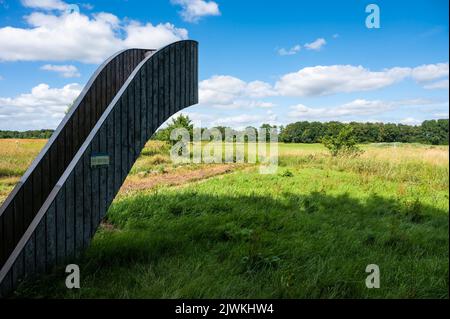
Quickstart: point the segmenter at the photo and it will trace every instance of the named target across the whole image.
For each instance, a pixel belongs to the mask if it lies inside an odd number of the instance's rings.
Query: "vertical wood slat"
[[[181,63],[180,46],[176,46],[175,49],[175,80],[174,78],[175,84],[175,109],[178,110],[181,108],[181,93],[180,95],[181,87]]]
[[[106,207],[104,212],[101,212],[100,219],[103,219],[109,206],[114,198],[115,192],[114,193],[115,183],[115,161],[116,163],[115,154],[115,142],[114,121],[114,114],[108,117],[107,122],[107,152],[110,157],[110,164],[107,169],[107,188]]]
[[[128,94],[129,93],[125,92],[121,99],[121,116],[120,114],[121,122],[121,172],[120,185],[123,182],[128,172],[127,168],[128,164]]]
[[[152,78],[153,70],[153,61],[152,59],[147,62],[146,68],[147,78],[146,85],[147,115],[147,127],[148,129],[147,134],[148,138],[151,138],[151,136],[154,130],[153,121],[153,76]]]
[[[164,97],[165,99],[164,92],[164,53],[166,52],[162,52],[157,56],[158,60],[158,102],[160,103],[157,108],[158,110],[158,127],[162,124],[165,117],[165,108],[164,101],[165,103]]]
[[[83,214],[83,167],[83,161],[79,161],[75,168],[75,179],[74,183],[75,195],[75,206],[74,204],[75,212],[75,256],[79,256],[80,253],[83,247],[83,236],[84,232],[83,231],[84,227]]]
[[[65,186],[59,192],[56,198],[55,218],[56,220],[56,263],[61,264],[65,261],[66,255],[66,211],[65,202],[66,204],[65,195]]]
[[[73,258],[75,255],[75,224],[76,226],[75,219],[75,204],[74,181],[74,173],[72,172],[69,176],[64,186],[65,192],[65,201],[66,223],[65,229],[66,231],[66,235],[65,240],[66,250],[65,252],[66,258]]]
[[[142,119],[141,112],[141,84],[140,71],[136,76],[133,97],[134,95],[134,109],[135,113],[134,118],[134,133],[133,148],[134,152],[133,163],[131,164],[131,168],[140,154],[141,148],[141,123]]]
[[[173,114],[176,113],[175,102],[175,49],[172,45],[169,49],[169,66],[170,72],[169,81],[170,79],[169,86],[169,100],[170,98],[169,105],[170,103],[169,110],[169,114]]]
[[[171,49],[167,48],[164,50],[163,57],[163,63],[162,67],[164,68],[163,83],[164,89],[163,87],[164,101],[164,118],[160,120],[161,124],[166,120],[166,119],[170,117],[170,50]]]
[[[150,136],[148,136],[149,129],[148,126],[147,116],[148,112],[147,95],[147,88],[146,81],[147,71],[146,73],[147,68],[144,66],[141,70],[139,75],[140,77],[140,82],[141,90],[140,94],[141,106],[141,133],[140,131],[141,137],[141,143],[140,148],[142,149],[145,145]]]
[[[107,203],[107,178],[108,168],[102,167],[98,169],[97,168],[99,176],[99,207],[97,211],[93,211],[92,221],[93,220],[92,228],[92,232],[94,233],[100,221],[101,217],[103,211],[106,211]],[[107,137],[106,139],[107,131],[107,122],[104,122],[99,132],[99,140],[100,144],[99,146],[99,150],[101,154],[107,154],[110,156],[107,152]],[[93,168],[90,169],[93,170]]]
[[[134,96],[135,84],[131,82],[128,90],[129,94],[127,95],[128,99],[127,98],[128,120],[128,127],[127,131],[128,135],[128,161],[126,171],[126,175],[131,168],[134,162],[135,154],[135,149],[134,145],[135,137],[135,133],[134,129],[135,123],[135,103],[134,105],[135,98]]]
[[[159,101],[158,84],[159,79],[158,72],[159,72],[158,67],[159,64],[157,58],[156,56],[152,64],[153,65],[152,78],[153,85],[152,86],[152,92],[153,100],[152,105],[153,113],[153,117],[152,121],[153,125],[153,130],[157,130],[158,126],[159,126],[158,115],[158,99]]]
[[[83,202],[84,206],[83,215],[83,245],[85,249],[87,247],[90,239],[92,226],[92,217],[94,211],[98,211],[99,205],[99,176],[97,170],[91,170],[90,165],[90,156],[93,152],[98,153],[98,138],[94,137],[91,144],[87,149],[87,151],[83,157],[83,170],[84,176],[83,195],[84,197]]]
[[[46,214],[46,218],[42,219],[46,221],[45,229],[46,235],[45,233],[46,237],[41,238],[37,238],[38,242],[37,242],[39,247],[41,245],[40,241],[45,239],[46,243],[46,264],[51,265],[55,265],[57,258],[57,251],[58,239],[57,232],[58,230],[56,216],[56,206],[54,203],[49,209]],[[37,249],[37,255],[39,252]]]
[[[186,52],[184,42],[180,47],[180,56],[181,60],[180,65],[180,92],[179,91],[180,97],[180,102],[181,106],[185,105],[186,103],[186,88],[185,84],[186,74],[186,67],[185,69],[186,63]]]
[[[107,169],[102,168],[98,169],[100,176],[98,180],[99,184],[99,202],[98,213],[101,215],[105,213],[113,196],[109,190],[110,185],[114,185],[113,194],[117,193],[131,166],[145,144],[145,139],[165,120],[176,111],[189,105],[181,105],[174,107],[177,99],[172,96],[177,90],[177,82],[172,75],[183,72],[183,67],[185,76],[180,82],[179,93],[184,92],[185,102],[190,103],[197,86],[193,86],[192,81],[196,75],[193,59],[196,53],[191,51],[191,47],[183,41],[184,53],[191,58],[185,59],[186,64],[178,70],[175,64],[172,70],[172,64],[176,57],[172,58],[171,52],[175,52],[180,43],[175,45],[175,51],[170,47],[163,50],[151,62],[155,61],[150,68],[145,67],[140,70],[106,120],[94,136],[88,147],[81,157],[57,194],[55,199],[25,246],[24,253],[17,258],[18,262],[23,255],[23,273],[31,275],[36,272],[34,268],[41,272],[51,268],[55,263],[71,255],[70,250],[76,250],[79,254],[86,245],[86,237],[90,241],[94,231],[101,219],[86,215],[85,208],[83,204],[88,195],[85,191],[85,174],[94,176],[95,172],[91,169],[89,160],[93,150],[108,153],[111,158],[112,166]],[[70,133],[65,132],[64,136],[77,135],[81,145],[83,128],[80,126],[83,122],[78,115],[78,127],[72,124]],[[13,266],[12,284],[18,281],[21,273],[20,262]],[[140,51],[134,51],[131,56],[134,60],[133,64],[138,64],[141,57]],[[55,246],[47,243],[53,236],[50,231],[54,224],[56,240],[52,240]],[[65,150],[59,159],[67,159],[66,144],[58,148]],[[120,183],[116,183],[116,168],[121,168]],[[109,94],[107,90],[103,90],[103,103],[109,99]],[[91,220],[91,229],[86,231],[85,224],[87,220]],[[127,135],[125,139],[116,138],[118,133]],[[120,161],[124,156],[123,167],[118,160],[120,154]],[[130,117],[135,125],[131,125],[127,121]],[[33,187],[27,192],[33,194]],[[158,116],[150,116],[154,111]],[[108,84],[110,80],[106,79],[104,83]],[[43,176],[36,175],[36,180]],[[105,74],[113,74],[107,70]],[[130,156],[132,145],[134,148]],[[127,171],[122,170],[127,167]],[[131,139],[129,134],[131,130]]]

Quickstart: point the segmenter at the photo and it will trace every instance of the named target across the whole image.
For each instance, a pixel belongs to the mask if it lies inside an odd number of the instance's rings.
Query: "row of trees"
[[[335,121],[323,123],[321,122],[311,122],[303,121],[290,124],[285,127],[281,126],[279,127],[268,124],[261,125],[260,129],[265,129],[266,139],[270,139],[269,134],[270,129],[275,129],[279,136],[279,141],[287,143],[322,143],[330,137],[338,136],[342,130],[348,128],[356,143],[375,143],[388,142],[419,143],[439,145],[448,145],[449,141],[449,119],[442,119],[438,120],[428,120],[417,126],[387,123],[362,123],[358,122],[344,123]],[[153,138],[159,140],[170,141],[170,132],[176,128],[186,128],[190,133],[192,139],[193,126],[188,116],[181,115],[173,119],[171,123],[166,127],[158,131]],[[226,127],[220,126],[215,128],[221,132],[224,140]],[[247,127],[253,130],[258,134],[259,130],[253,127]],[[227,128],[237,134],[238,131]],[[202,127],[202,132],[207,129]]]
[[[279,141],[287,143],[321,143],[329,137],[336,136],[345,128],[351,128],[352,134],[357,143],[374,143],[387,142],[420,143],[438,145],[449,145],[449,119],[441,119],[439,120],[428,120],[417,126],[406,125],[402,124],[366,123],[352,122],[347,124],[335,121],[323,123],[302,121],[279,127],[268,124],[263,124],[260,128],[266,129],[267,139],[269,138],[269,129],[275,129],[278,133],[279,137]],[[181,115],[176,118],[166,127],[159,130],[152,139],[170,141],[170,132],[175,128],[186,128],[190,133],[192,138],[193,127],[192,123],[188,116]],[[52,134],[54,130],[36,130],[23,132],[13,131],[0,131],[0,138],[39,138],[48,139]],[[215,127],[222,133],[222,137],[225,138],[225,131],[226,127]],[[256,132],[260,130],[249,126]]]
[[[415,126],[401,124],[365,123],[354,122],[346,124],[339,122],[329,122],[325,123],[317,122],[298,122],[290,124],[285,127],[280,127],[279,136],[280,141],[288,143],[320,143],[326,136],[336,136],[344,127],[350,127],[352,130],[357,143],[370,143],[391,142],[414,143],[420,143],[438,145],[448,145],[449,141],[449,119],[441,119],[439,120],[430,120],[424,121],[421,125]]]
[[[50,138],[54,131],[50,130],[46,129],[48,130],[33,130],[21,132],[19,131],[4,131],[0,130],[0,138],[5,139],[9,138],[22,139],[46,139]]]

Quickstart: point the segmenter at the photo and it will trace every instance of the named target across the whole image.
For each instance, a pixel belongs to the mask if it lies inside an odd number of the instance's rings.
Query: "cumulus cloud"
[[[419,106],[433,103],[432,101],[420,99],[408,100],[389,101],[375,100],[357,99],[347,103],[332,107],[309,107],[302,104],[291,106],[288,115],[291,118],[307,120],[328,120],[349,117],[366,116],[370,116],[387,112],[401,106]]]
[[[446,79],[442,80],[431,83],[424,85],[424,88],[427,89],[443,89],[448,90],[449,88],[449,79]]]
[[[64,2],[59,0],[23,0],[21,1],[23,5],[23,6],[31,8],[47,10],[66,10],[68,6],[69,5]]]
[[[432,81],[441,78],[449,76],[449,63],[439,63],[435,64],[431,64],[423,65],[416,67],[412,71],[412,77],[417,81],[422,83]]]
[[[282,48],[278,50],[278,54],[281,56],[292,55],[294,55],[301,51],[301,47],[300,45],[296,45],[289,49]]]
[[[199,102],[203,105],[208,105],[219,108],[242,108],[246,107],[250,108],[257,107],[273,107],[272,103],[259,100],[258,99],[270,96],[276,95],[272,87],[269,83],[258,81],[246,82],[235,77],[223,75],[216,75],[208,79],[204,80],[199,83]]]
[[[80,74],[75,66],[71,65],[56,65],[46,64],[41,67],[41,70],[50,71],[58,73],[63,77],[65,78],[69,78],[80,77]]]
[[[24,18],[29,27],[25,28],[7,26],[0,29],[0,61],[64,61],[73,60],[88,63],[100,63],[118,50],[132,47],[153,48],[158,48],[175,41],[188,38],[188,33],[186,29],[176,27],[169,23],[163,23],[156,25],[149,23],[143,24],[136,21],[120,20],[117,16],[107,13],[100,13],[89,16],[74,12],[70,14],[65,12],[50,13],[34,12]]]
[[[289,73],[282,76],[275,86],[276,89],[280,94],[290,96],[311,96],[326,95],[338,93],[345,93],[378,89],[391,85],[405,78],[410,75],[411,69],[397,67],[376,72],[371,71],[361,66],[343,65],[333,65],[329,66],[323,66],[307,67],[293,73]]]
[[[313,50],[317,51],[321,49],[326,43],[326,40],[323,38],[319,38],[314,41],[310,43],[305,44],[305,48],[307,48],[309,50]]]
[[[217,3],[213,1],[197,0],[172,0],[173,4],[179,5],[183,8],[181,9],[180,14],[185,21],[190,22],[198,22],[202,17],[209,16],[217,16],[221,14]]]
[[[30,93],[21,94],[13,98],[8,98],[0,97],[0,129],[7,130],[27,130],[47,128],[55,129],[64,116],[67,108],[80,94],[82,87],[78,84],[73,83],[60,88],[52,88],[46,84],[40,84],[33,88]]]

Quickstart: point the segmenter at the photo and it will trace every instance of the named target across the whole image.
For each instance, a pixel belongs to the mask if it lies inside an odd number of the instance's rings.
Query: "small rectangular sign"
[[[91,156],[91,166],[92,168],[103,167],[108,166],[110,163],[109,155],[107,154],[96,154]]]

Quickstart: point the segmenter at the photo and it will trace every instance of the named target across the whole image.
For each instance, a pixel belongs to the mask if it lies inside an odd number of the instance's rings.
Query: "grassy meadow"
[[[363,145],[364,154],[353,158],[332,158],[320,144],[279,144],[279,166],[277,174],[261,175],[256,164],[173,164],[168,155],[169,148],[164,143],[152,141],[147,144],[110,209],[90,247],[77,262],[81,270],[81,289],[71,291],[66,288],[64,268],[59,268],[37,281],[23,283],[16,292],[16,297],[49,298],[448,298],[449,277],[449,164],[448,147],[413,144],[377,144]],[[44,145],[45,140],[0,140],[0,203],[6,197],[34,157]],[[367,264],[377,264],[380,268],[381,288],[366,289]]]

